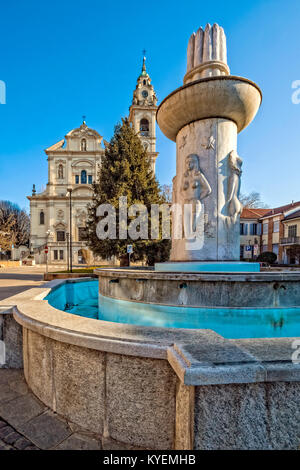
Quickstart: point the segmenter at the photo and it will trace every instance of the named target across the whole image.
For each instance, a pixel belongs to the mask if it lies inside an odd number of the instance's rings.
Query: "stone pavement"
[[[87,433],[78,426],[66,421],[50,410],[32,394],[25,381],[23,374],[23,370],[17,369],[0,369],[0,450],[49,450],[53,449],[58,450],[101,450],[101,437],[97,435]]]
[[[45,267],[31,267],[21,266],[23,267],[5,268],[0,268],[0,300],[3,300],[7,298],[17,294],[23,291],[37,286],[43,284],[43,274],[45,270]]]

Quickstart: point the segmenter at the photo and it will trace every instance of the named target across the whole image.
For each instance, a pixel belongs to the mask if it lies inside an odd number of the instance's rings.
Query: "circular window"
[[[148,96],[148,92],[145,90],[142,91],[142,96],[145,98],[149,97]]]

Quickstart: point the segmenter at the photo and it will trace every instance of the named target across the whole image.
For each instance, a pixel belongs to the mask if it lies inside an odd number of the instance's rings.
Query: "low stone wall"
[[[0,260],[0,268],[6,268],[19,267],[20,265],[20,261],[4,260]]]
[[[129,301],[165,305],[176,305],[202,307],[261,307],[265,308],[278,307],[290,307],[299,305],[300,277],[300,272],[229,273],[185,273],[116,269],[104,269],[94,269],[99,277],[100,294],[107,297]]]
[[[54,309],[43,299],[53,286],[67,281],[53,281],[48,285],[15,296],[14,318],[23,328],[24,374],[29,387],[42,402],[69,421],[101,437],[107,449],[245,449],[294,449],[300,446],[300,365],[292,362],[294,338],[229,340],[210,330],[186,330],[135,326],[84,318]]]
[[[166,360],[121,355],[84,348],[53,340],[24,328],[24,373],[27,382],[37,397],[49,407],[72,422],[90,431],[122,443],[142,448],[153,449],[174,449],[175,415],[176,375]]]
[[[300,382],[276,382],[270,383],[236,384],[223,385],[199,386],[195,387],[195,425],[194,448],[200,450],[275,450],[298,449],[300,441]]]
[[[0,346],[0,368],[23,368],[22,339],[22,327],[14,320],[11,308],[0,307],[0,340],[2,343]],[[4,359],[4,362],[1,361]]]

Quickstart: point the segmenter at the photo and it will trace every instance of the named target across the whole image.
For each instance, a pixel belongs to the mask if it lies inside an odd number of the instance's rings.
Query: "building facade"
[[[68,264],[70,251],[69,245],[72,240],[72,264],[89,264],[95,261],[91,252],[88,248],[85,238],[85,230],[88,213],[87,205],[91,202],[93,192],[92,183],[96,180],[105,150],[102,144],[103,138],[97,131],[88,127],[84,120],[80,127],[72,130],[61,140],[45,150],[48,162],[48,181],[45,191],[37,194],[34,187],[31,197],[29,195],[31,224],[30,248],[35,260],[36,264],[45,263],[47,256],[49,264]],[[129,117],[135,130],[149,154],[153,171],[155,173],[155,162],[158,154],[156,150],[156,122],[155,117],[157,106],[157,101],[154,89],[146,69],[144,57],[142,70],[135,89]],[[48,254],[44,251],[48,246]]]
[[[277,264],[300,264],[300,201],[271,209],[254,209],[244,208],[240,220],[240,235],[241,259],[255,259],[260,253],[268,251],[277,254]]]
[[[269,209],[244,208],[241,215],[240,220],[240,258],[248,260],[256,258],[261,252],[261,239],[262,229],[261,218],[265,213],[269,212]]]

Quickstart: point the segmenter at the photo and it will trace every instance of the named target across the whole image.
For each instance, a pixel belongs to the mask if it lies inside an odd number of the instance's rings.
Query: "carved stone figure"
[[[240,186],[240,180],[242,172],[241,168],[242,166],[242,159],[240,158],[235,150],[230,152],[228,160],[230,171],[228,190],[228,214],[233,220],[235,222],[238,216],[241,214],[243,207],[239,200]]]
[[[61,221],[62,220],[64,219],[64,211],[62,210],[58,210],[57,215],[57,219]]]
[[[61,164],[59,164],[58,169],[58,179],[62,179],[64,178],[63,171],[63,165]]]
[[[194,154],[191,154],[186,157],[185,164],[185,170],[182,181],[182,190],[184,204],[188,204],[191,205],[191,213],[187,216],[188,212],[184,210],[185,230],[190,234],[196,231],[198,225],[198,221],[201,215],[202,205],[202,200],[206,198],[211,192],[211,188],[206,178],[200,169],[198,155]]]

